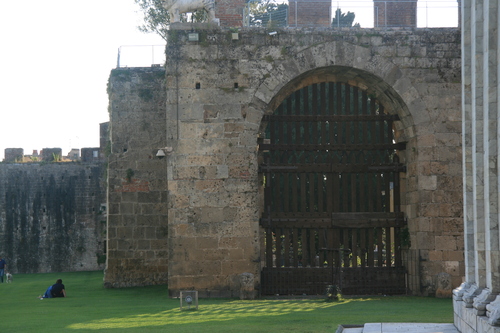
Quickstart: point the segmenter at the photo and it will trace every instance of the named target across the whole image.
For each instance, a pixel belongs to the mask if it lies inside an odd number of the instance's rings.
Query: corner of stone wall
[[[165,69],[156,67],[149,68],[118,68],[111,72],[108,89],[109,97],[111,152],[108,162],[108,208],[107,259],[104,282],[105,287],[123,287],[168,284],[168,198],[166,159],[157,158],[158,150],[166,147],[165,108],[166,93],[165,86]]]

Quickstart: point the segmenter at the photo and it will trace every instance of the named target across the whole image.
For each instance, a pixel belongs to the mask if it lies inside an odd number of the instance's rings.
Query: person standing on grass
[[[6,262],[2,257],[0,254],[0,279],[1,283],[5,282],[3,280],[4,272],[7,266]]]
[[[58,279],[55,284],[49,287],[46,291],[44,295],[39,296],[40,299],[47,298],[66,297],[66,293],[64,284],[62,284],[62,279]]]

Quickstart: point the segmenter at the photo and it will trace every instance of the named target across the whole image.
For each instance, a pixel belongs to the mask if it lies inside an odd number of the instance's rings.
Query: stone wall
[[[109,157],[108,182],[108,257],[105,275],[105,287],[121,287],[141,285],[167,284],[167,243],[168,229],[167,225],[168,201],[166,166],[166,159],[156,159],[157,150],[166,146],[165,117],[165,70],[160,68],[113,69],[109,80],[111,153]]]
[[[396,129],[397,140],[408,142],[402,158],[408,169],[403,176],[403,207],[408,220],[410,248],[416,255],[411,257],[415,283],[409,287],[414,294],[431,294],[435,293],[438,273],[449,273],[453,287],[460,285],[464,271],[462,241],[460,71],[460,34],[457,29],[381,30],[372,29],[312,30],[279,30],[271,37],[266,30],[239,30],[239,39],[233,39],[230,30],[199,30],[200,42],[188,42],[191,26],[180,24],[170,31],[167,55],[165,94],[155,90],[151,100],[146,102],[138,96],[146,81],[141,73],[147,69],[129,70],[129,77],[118,78],[122,70],[113,71],[110,80],[112,155],[110,162],[110,202],[107,283],[113,285],[140,285],[166,282],[167,269],[170,294],[175,297],[180,290],[198,289],[201,296],[239,296],[239,274],[250,273],[255,275],[255,288],[259,285],[263,243],[259,222],[262,205],[262,190],[258,172],[257,142],[265,127],[261,121],[264,114],[269,113],[290,93],[312,83],[328,81],[343,82],[360,87],[376,97],[390,113],[397,113],[401,119]],[[163,160],[155,159],[155,149],[163,146],[171,147],[172,152]],[[155,231],[169,229],[163,236],[157,234],[144,235],[145,225]],[[144,216],[142,205],[157,205]],[[163,81],[158,81],[152,89],[163,89]],[[133,170],[133,176],[126,180],[127,170]],[[161,98],[166,101],[166,110],[162,109]],[[168,248],[168,260],[162,257]]]
[[[105,247],[104,242],[106,229],[105,186],[103,179],[104,171],[103,164],[49,163],[32,163],[14,164],[0,163],[0,252],[6,260],[10,273],[36,273],[93,270],[102,269],[105,261]]]

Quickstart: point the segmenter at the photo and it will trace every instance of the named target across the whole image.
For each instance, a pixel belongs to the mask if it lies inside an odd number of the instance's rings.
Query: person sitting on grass
[[[46,291],[44,295],[40,295],[39,297],[40,299],[47,298],[66,297],[66,293],[64,284],[62,284],[62,279],[58,279],[55,284],[49,287]]]

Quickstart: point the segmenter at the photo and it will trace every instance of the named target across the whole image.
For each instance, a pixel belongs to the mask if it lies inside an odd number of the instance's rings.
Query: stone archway
[[[452,276],[453,286],[460,285],[464,268],[462,247],[461,222],[462,215],[460,149],[460,124],[459,60],[454,61],[455,67],[449,72],[440,71],[441,78],[434,77],[429,84],[422,84],[423,77],[414,77],[418,71],[421,76],[423,71],[396,64],[393,58],[381,56],[368,47],[340,41],[334,41],[314,46],[298,52],[273,69],[257,90],[253,101],[256,108],[264,109],[264,114],[270,114],[290,92],[309,84],[323,80],[342,81],[367,90],[387,106],[388,112],[398,114],[401,120],[396,128],[396,140],[407,142],[407,151],[402,157],[408,168],[402,183],[402,208],[408,219],[409,236],[407,258],[409,262],[409,287],[414,294],[426,294],[435,292],[437,275],[444,272]],[[261,134],[266,123],[260,123]]]
[[[343,82],[374,94],[390,115],[399,114],[401,124],[396,127],[396,140],[408,142],[403,161],[407,166],[402,209],[408,218],[411,248],[418,252],[418,270],[411,274],[424,277],[412,290],[416,293],[432,293],[437,273],[446,272],[452,275],[452,286],[458,286],[464,268],[459,245],[461,234],[461,197],[460,106],[460,33],[456,29],[388,31],[357,29],[345,31],[279,31],[272,36],[262,30],[240,31],[238,40],[228,40],[228,30],[201,32],[199,43],[188,40],[190,30],[171,30],[167,47],[166,80],[160,80],[144,71],[124,71],[123,76],[111,78],[111,99],[112,155],[110,159],[109,207],[114,208],[108,218],[108,262],[105,281],[113,285],[137,285],[168,282],[163,278],[167,273],[170,294],[174,296],[181,290],[199,289],[205,296],[229,296],[239,293],[239,276],[243,273],[259,274],[262,260],[259,232],[260,205],[257,144],[264,125],[262,118],[273,111],[290,92],[316,82]],[[134,171],[134,180],[140,185],[134,193],[123,192],[131,186],[123,176],[130,169]],[[161,161],[155,158],[158,148],[168,147],[169,156]],[[136,93],[150,87],[155,98],[146,100]],[[152,270],[158,272],[156,281],[142,278]],[[157,106],[165,107],[164,111],[155,112]]]

